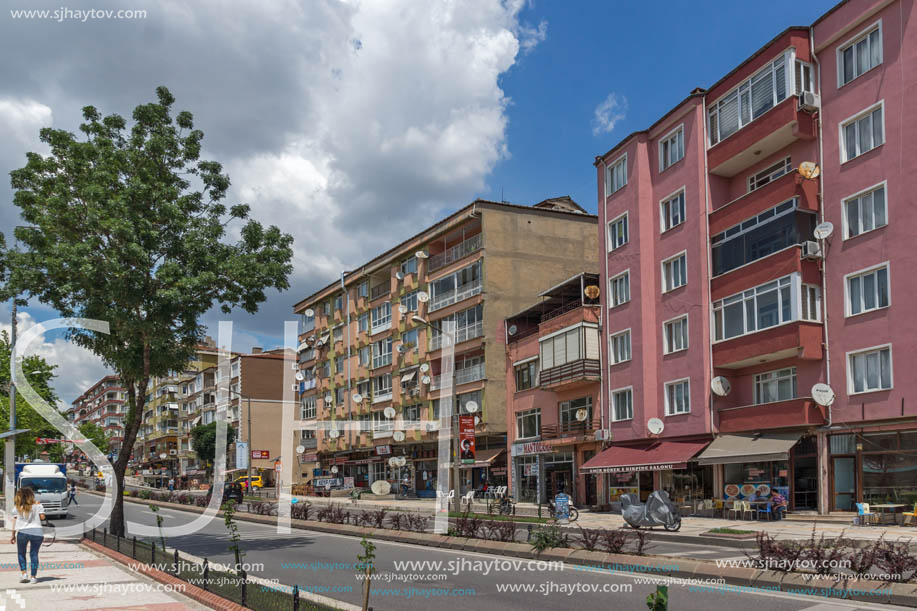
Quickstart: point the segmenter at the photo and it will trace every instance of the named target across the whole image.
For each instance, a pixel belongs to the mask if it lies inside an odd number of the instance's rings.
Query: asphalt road
[[[370,604],[376,610],[428,611],[431,603],[457,610],[527,611],[573,607],[580,611],[616,609],[624,611],[646,609],[645,597],[655,590],[655,585],[640,582],[648,575],[578,570],[540,571],[523,567],[485,569],[487,562],[513,560],[497,556],[377,541],[374,588],[389,591],[375,593]],[[291,535],[277,534],[275,526],[238,522],[246,562],[264,566],[251,572],[261,577],[278,579],[281,584],[328,588],[317,593],[355,604],[361,603],[361,584],[352,567],[362,550],[359,538],[294,529]],[[712,608],[746,608],[750,605],[766,605],[769,611],[847,611],[857,609],[900,609],[904,608],[769,592],[716,592],[690,591],[689,587],[676,585],[669,587],[670,607],[673,611],[705,611]],[[216,519],[196,534],[167,540],[167,545],[213,561],[231,563],[226,529],[221,519]],[[676,565],[679,557],[703,559],[744,557],[740,549],[659,542],[649,553],[672,555],[672,563]],[[83,493],[68,524],[85,519],[99,506],[101,498]],[[125,502],[129,520],[154,525],[156,515],[143,505]],[[170,509],[159,509],[165,526],[181,524],[196,518],[196,514]],[[441,568],[424,567],[396,568],[396,561],[442,562]],[[507,587],[519,588],[513,592],[505,591]]]

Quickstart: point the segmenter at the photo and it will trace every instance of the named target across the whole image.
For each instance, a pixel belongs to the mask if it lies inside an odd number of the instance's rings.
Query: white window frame
[[[629,242],[630,225],[628,216],[628,212],[624,212],[607,223],[606,231],[607,239],[607,249],[609,253],[628,244]],[[617,245],[613,236],[617,232],[613,233],[613,226],[617,226],[619,223],[623,223],[623,241]]]
[[[393,342],[391,337],[387,337],[372,343],[372,369],[386,366],[392,364],[392,356]]]
[[[634,397],[633,386],[628,386],[619,388],[610,391],[611,403],[611,412],[612,422],[621,422],[631,420],[633,420],[634,414]],[[628,417],[621,418],[617,418],[615,400],[616,395],[622,394],[625,393],[630,393],[630,398],[629,413]]]
[[[889,308],[891,305],[891,296],[892,292],[891,283],[890,260],[866,268],[849,273],[844,276],[844,289],[845,317],[849,318]],[[863,277],[875,273],[880,269],[885,269],[887,278],[887,304],[883,306],[878,305],[869,309],[865,309],[865,294],[862,289],[860,293],[863,307],[859,312],[853,313],[850,291],[850,280],[857,277]],[[878,286],[878,282],[875,283],[876,293],[876,305],[879,302]]]
[[[632,360],[632,339],[631,328],[628,328],[609,335],[609,362],[611,366],[617,365]],[[627,346],[627,358],[621,359],[617,358],[617,351],[615,348],[615,340],[626,336]]]
[[[712,335],[714,343],[723,342],[787,324],[799,321],[801,313],[800,298],[800,288],[801,280],[798,271],[714,301],[712,305]],[[778,323],[759,328],[757,324],[758,308],[757,301],[759,289],[776,283]],[[726,307],[736,303],[740,303],[743,317],[743,332],[730,337],[725,337],[725,325]],[[780,293],[783,287],[789,287],[790,305],[790,313],[789,318],[784,320]],[[754,302],[755,326],[754,330],[749,330],[748,307],[746,302],[750,300]],[[717,310],[721,310],[722,337],[717,339]],[[759,294],[764,294],[763,289]]]
[[[798,399],[798,374],[796,366],[792,366],[758,373],[754,375],[753,384],[753,397],[754,405],[766,405],[772,403]],[[783,380],[791,380],[792,393],[790,397],[786,398],[780,398],[779,393],[779,383]],[[768,384],[774,384],[775,391],[773,395],[777,398],[772,401],[761,401],[764,393],[759,389]],[[779,375],[785,371],[790,371],[789,375]]]
[[[629,269],[627,269],[609,278],[609,309],[617,307],[628,303],[631,299],[630,280]],[[627,299],[619,302],[617,300],[617,293],[614,289],[614,282],[622,279],[624,279],[627,293]]]
[[[606,164],[605,185],[605,194],[606,198],[616,192],[623,188],[627,185],[627,153],[625,153],[613,161],[613,162]],[[621,184],[615,186],[614,175],[619,167],[623,167],[623,176]]]
[[[792,165],[791,156],[788,156],[783,159],[770,165],[755,173],[747,177],[747,192],[751,192],[763,187],[792,172]]]
[[[662,293],[665,294],[687,285],[688,281],[687,266],[687,251],[684,250],[664,260],[661,263],[661,281]],[[666,281],[667,274],[666,271],[666,266],[674,263],[674,262],[684,256],[684,283],[672,286],[667,286]]]
[[[690,386],[690,378],[686,377],[664,383],[664,394],[665,416],[677,416],[691,413]],[[681,385],[686,386],[683,396],[685,400],[684,410],[677,411],[670,401],[669,392],[670,387],[679,386]]]
[[[663,322],[662,336],[663,342],[663,354],[667,355],[686,350],[689,348],[689,330],[688,313],[667,320]],[[669,343],[668,339],[669,335],[667,327],[683,321],[683,327],[684,346],[680,348],[673,348]]]
[[[370,325],[371,325],[370,333],[373,335],[391,328],[392,316],[391,301],[386,301],[372,308]],[[376,311],[383,312],[387,306],[388,311],[387,314],[381,313],[377,320],[376,315]]]
[[[876,103],[838,123],[839,148],[840,162],[843,164],[858,158],[884,145],[886,141],[885,121],[886,115],[883,99]],[[872,147],[865,151],[859,151],[859,135],[857,135],[857,154],[852,157],[847,158],[847,150],[845,133],[845,129],[849,124],[857,123],[857,134],[859,134],[859,129],[858,122],[880,109],[882,117],[882,142],[876,145],[873,138]],[[875,131],[871,124],[874,119],[870,119],[871,129]]]
[[[800,320],[815,322],[821,322],[822,301],[821,298],[821,287],[811,284],[801,283],[800,310]],[[815,294],[814,306],[809,298],[811,294]]]
[[[884,35],[881,18],[853,36],[837,47],[836,52],[837,79],[838,89],[843,87],[850,83],[884,63]],[[879,57],[876,63],[858,74],[856,74],[848,81],[844,81],[844,65],[843,56],[845,51],[854,46],[854,63],[856,58],[856,54],[855,45],[865,39],[867,40],[873,31],[878,31],[879,37]],[[871,44],[867,42],[867,52],[871,62],[872,55],[871,50]]]
[[[416,257],[412,256],[405,259],[400,263],[399,270],[404,276],[417,273],[418,266]]]
[[[541,428],[540,415],[541,417],[541,408],[533,408],[517,412],[516,413],[516,440],[535,439],[540,436]],[[520,423],[527,418],[531,418],[534,415],[535,423],[535,433],[536,434],[524,437],[519,434],[523,432],[523,428]]]
[[[659,139],[658,145],[659,159],[659,172],[662,173],[680,161],[684,159],[685,155],[684,126],[684,122],[667,133],[666,135]],[[672,160],[672,144],[673,140],[676,144],[680,141],[680,156]],[[666,144],[668,144],[669,159],[665,159]]]
[[[405,305],[408,309],[409,312],[418,312],[418,303],[417,298],[418,290],[414,290],[408,293],[407,293],[401,297],[399,301],[400,305]]]
[[[686,211],[686,186],[683,186],[671,194],[660,200],[660,225],[661,233],[664,233],[685,223]],[[680,200],[681,213],[679,222],[670,225],[672,218],[672,203],[676,200]]]
[[[842,220],[844,241],[846,241],[885,227],[889,224],[889,213],[887,180],[878,183],[842,199]],[[874,208],[874,193],[881,189],[883,192],[883,202],[885,221],[883,225],[875,225],[875,211],[873,208],[873,228],[859,231],[856,235],[850,235],[850,231],[848,213],[848,208],[856,199],[858,208],[858,220],[861,228],[863,224],[863,204],[862,199],[868,195]]]
[[[894,383],[893,374],[894,370],[893,361],[893,352],[891,342],[886,344],[875,346],[868,348],[851,351],[846,353],[845,358],[847,377],[848,395],[860,395],[873,392],[883,392],[894,389]],[[865,356],[872,353],[878,353],[887,349],[889,352],[889,386],[886,388],[865,389],[861,391],[855,391],[854,370],[852,359],[859,356]],[[879,376],[881,381],[881,370]]]

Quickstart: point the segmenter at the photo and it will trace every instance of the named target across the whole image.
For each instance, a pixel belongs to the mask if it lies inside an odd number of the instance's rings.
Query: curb
[[[248,608],[223,598],[213,593],[168,574],[136,561],[127,556],[93,541],[84,538],[79,543],[124,565],[134,565],[136,571],[160,583],[173,586],[181,586],[182,590],[176,588],[176,592],[210,608],[220,611],[246,611]]]

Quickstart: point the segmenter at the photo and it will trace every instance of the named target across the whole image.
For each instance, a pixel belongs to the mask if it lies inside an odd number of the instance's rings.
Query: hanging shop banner
[[[462,414],[459,419],[460,439],[460,457],[463,464],[475,463],[475,428],[474,415],[470,414]]]
[[[377,456],[387,455],[391,455],[391,445],[381,445],[375,447],[375,451]]]

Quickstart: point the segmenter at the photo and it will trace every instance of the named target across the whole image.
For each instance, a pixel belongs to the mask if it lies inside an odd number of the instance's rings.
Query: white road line
[[[677,552],[662,554],[661,555],[667,556],[678,557],[682,556],[703,555],[719,554],[722,553],[721,550],[692,550],[694,551]]]

